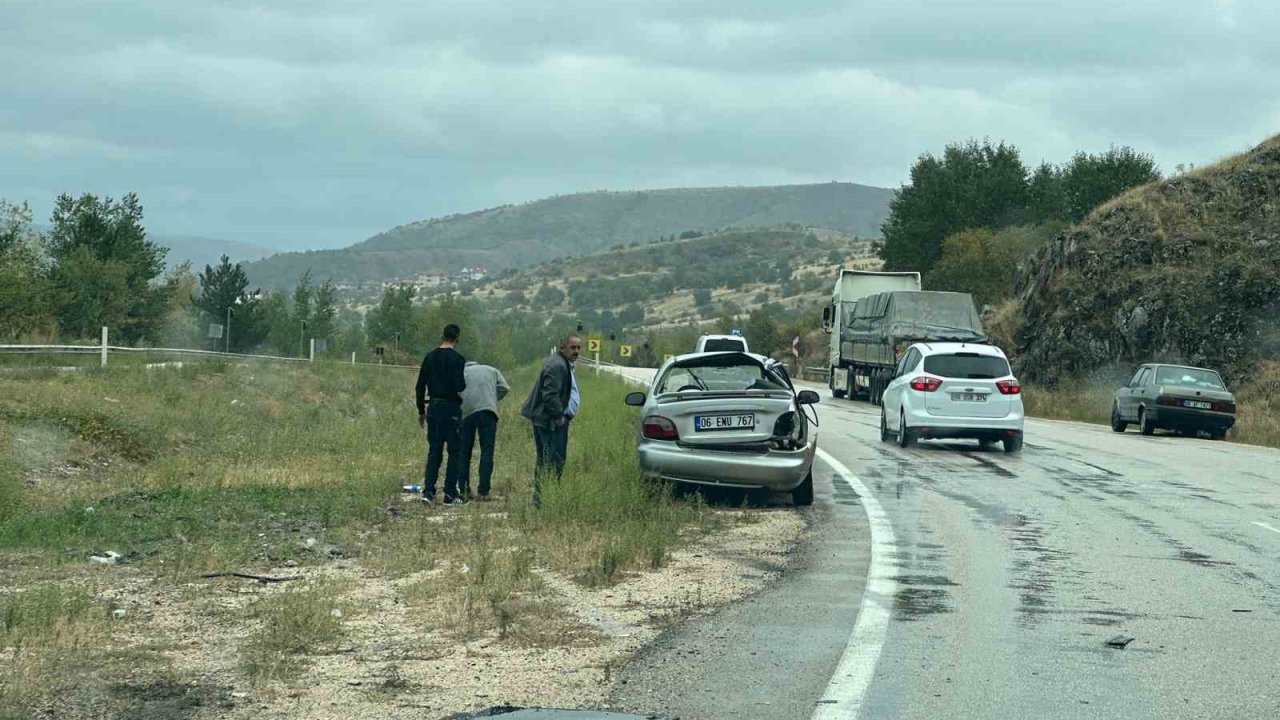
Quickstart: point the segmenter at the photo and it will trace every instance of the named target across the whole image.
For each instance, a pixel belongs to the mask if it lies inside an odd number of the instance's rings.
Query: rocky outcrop
[[[1020,374],[1027,380],[1049,384],[1115,364],[1128,366],[1149,361],[1181,362],[1217,368],[1232,379],[1243,379],[1260,360],[1280,359],[1280,142],[1279,135],[1244,154],[1203,169],[1135,189],[1101,207],[1076,226],[1059,235],[1025,264],[1014,283],[1021,309],[1016,356]]]

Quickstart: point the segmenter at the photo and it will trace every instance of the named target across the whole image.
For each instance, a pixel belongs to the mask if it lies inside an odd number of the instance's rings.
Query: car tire
[[[792,490],[792,496],[793,504],[798,507],[803,507],[812,505],[814,495],[812,470],[810,469],[801,484]]]
[[[917,440],[915,434],[907,425],[905,419],[905,414],[900,414],[900,425],[897,433],[898,445],[905,450],[913,446]]]
[[[890,432],[887,427],[887,420],[885,412],[882,405],[881,409],[880,426],[880,440],[883,442],[888,442],[892,434]]]
[[[1021,451],[1023,444],[1023,436],[1021,432],[1017,434],[1003,438],[1003,449],[1006,454],[1016,453]]]
[[[1114,432],[1121,433],[1126,431],[1128,423],[1123,420],[1119,414],[1118,405],[1114,403],[1111,412],[1111,428]]]
[[[1145,436],[1150,436],[1154,434],[1155,427],[1154,423],[1150,421],[1149,417],[1145,409],[1140,409],[1139,414],[1138,422],[1141,434]]]

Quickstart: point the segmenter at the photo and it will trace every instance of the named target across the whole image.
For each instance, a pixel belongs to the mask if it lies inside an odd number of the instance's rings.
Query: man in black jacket
[[[465,358],[455,350],[460,334],[459,326],[451,323],[443,328],[442,343],[424,357],[415,387],[415,397],[419,426],[427,428],[428,450],[423,487],[423,502],[433,503],[443,453],[447,448],[448,456],[445,474],[444,505],[451,505],[461,503],[458,487],[460,465],[461,393],[466,387],[464,371]]]
[[[574,366],[581,350],[580,336],[570,334],[561,341],[557,352],[551,354],[544,362],[537,381],[521,411],[522,416],[530,420],[533,427],[536,451],[536,464],[533,497],[535,507],[540,504],[540,475],[551,471],[559,481],[566,460],[569,423],[579,411],[580,399]]]

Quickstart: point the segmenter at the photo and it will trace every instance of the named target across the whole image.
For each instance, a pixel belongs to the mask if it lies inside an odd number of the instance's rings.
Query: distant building
[[[484,279],[488,274],[487,268],[479,266],[475,267],[463,267],[459,273],[459,279],[464,282],[474,282]]]

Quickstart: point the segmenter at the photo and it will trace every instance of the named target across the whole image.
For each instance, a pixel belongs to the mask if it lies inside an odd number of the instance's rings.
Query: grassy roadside
[[[517,413],[534,376],[530,370],[510,374],[514,394],[502,404],[494,491],[502,500],[453,509],[400,503],[399,485],[421,478],[425,441],[414,420],[411,371],[320,364],[301,366],[205,361],[159,372],[126,366],[67,373],[21,367],[0,375],[0,718],[24,717],[39,710],[69,717],[127,715],[141,676],[187,698],[194,671],[176,665],[163,629],[119,610],[141,595],[186,603],[211,581],[198,577],[205,573],[302,574],[311,579],[284,584],[244,611],[204,608],[235,643],[238,673],[259,686],[290,682],[305,671],[308,655],[333,648],[352,624],[363,622],[360,577],[393,584],[396,603],[416,609],[458,642],[488,634],[508,643],[558,647],[590,640],[558,608],[539,572],[551,570],[587,586],[609,585],[628,572],[663,565],[672,549],[721,522],[697,501],[677,501],[638,477],[633,446],[634,410],[621,403],[628,386],[616,378],[582,373],[583,411],[572,432],[564,482],[545,488],[540,511],[528,504],[534,454],[531,431]],[[109,551],[121,554],[124,565],[103,567],[88,559]],[[348,567],[346,579],[329,578],[321,571],[336,565]]]

